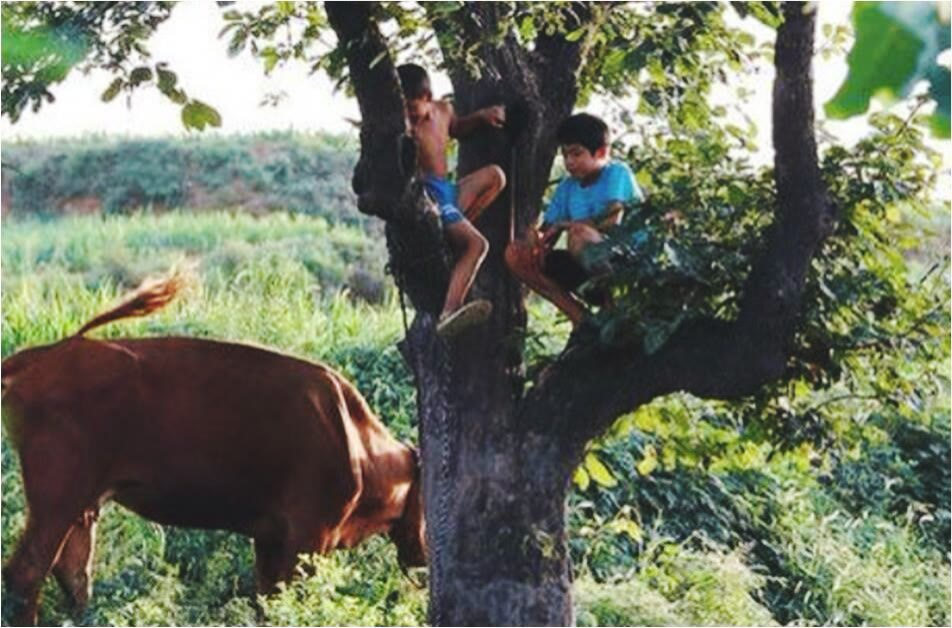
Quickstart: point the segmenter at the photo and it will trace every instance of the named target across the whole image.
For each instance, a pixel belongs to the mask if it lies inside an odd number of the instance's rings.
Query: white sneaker
[[[437,333],[444,338],[453,337],[468,328],[485,322],[492,313],[492,305],[488,300],[480,299],[465,304],[456,310],[441,317],[437,327]]]

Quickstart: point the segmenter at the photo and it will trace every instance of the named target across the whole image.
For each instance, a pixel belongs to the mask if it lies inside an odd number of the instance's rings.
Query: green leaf
[[[192,100],[183,107],[181,117],[186,128],[190,128],[198,130],[203,130],[206,126],[221,127],[221,118],[219,113],[212,107],[198,100]]]
[[[579,40],[585,35],[587,28],[584,26],[567,33],[565,36],[566,41],[570,42],[574,42]]]
[[[652,175],[646,170],[639,170],[635,175],[636,181],[640,188],[644,190],[648,190],[652,189],[654,184],[653,182]]]
[[[633,541],[640,542],[643,538],[643,533],[641,528],[636,522],[626,518],[619,518],[612,521],[609,525],[610,529],[617,534],[625,534],[630,537]]]
[[[645,451],[645,457],[636,465],[636,469],[640,475],[645,476],[649,475],[658,465],[657,453],[654,447],[649,445]]]
[[[743,182],[739,181],[737,182],[730,182],[728,185],[728,198],[729,202],[735,205],[740,205],[747,199],[749,192],[747,185]]]
[[[276,66],[279,60],[279,55],[275,47],[270,46],[263,49],[260,53],[260,55],[264,62],[264,70],[266,74],[269,74]]]
[[[177,75],[173,72],[166,69],[160,66],[156,66],[156,71],[158,79],[157,83],[160,91],[174,103],[184,105],[187,101],[187,97],[183,91],[177,88]]]
[[[899,208],[895,205],[890,205],[886,207],[885,213],[885,217],[888,222],[895,224],[901,222],[901,214]]]
[[[730,2],[733,7],[741,17],[746,17],[750,15],[768,27],[776,29],[782,22],[782,16],[778,9],[773,2],[753,1],[755,2]]]
[[[590,486],[590,477],[583,467],[578,467],[573,475],[573,481],[580,490],[584,491]]]
[[[518,29],[521,39],[525,42],[531,41],[536,38],[537,33],[535,25],[531,15],[526,15],[521,21]]]
[[[593,452],[589,452],[586,456],[585,461],[585,468],[593,480],[598,484],[604,487],[609,488],[616,486],[618,482],[609,470],[598,458]]]
[[[116,77],[102,94],[100,99],[104,102],[109,102],[115,99],[115,98],[119,93],[123,84],[122,78]]]
[[[602,74],[610,76],[617,74],[623,67],[623,65],[629,53],[625,49],[619,48],[608,53],[602,65]]]
[[[940,25],[934,3],[860,2],[854,4],[853,12],[856,40],[848,57],[849,74],[835,96],[825,104],[825,111],[831,118],[842,119],[863,113],[868,109],[870,99],[874,96],[892,100],[906,96],[918,81],[925,78],[935,64],[943,38],[940,31],[949,27]]]
[[[152,70],[148,67],[142,66],[136,68],[131,71],[129,79],[129,84],[134,87],[151,80],[153,76]]]
[[[163,91],[175,87],[177,83],[177,75],[173,72],[163,68],[161,65],[156,68],[158,79],[158,88]]]
[[[227,53],[229,57],[236,57],[243,51],[247,41],[248,31],[243,27],[236,30],[232,37],[227,49]]]

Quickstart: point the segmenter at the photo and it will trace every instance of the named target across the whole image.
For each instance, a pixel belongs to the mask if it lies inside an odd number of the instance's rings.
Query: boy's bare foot
[[[465,304],[453,312],[444,313],[441,317],[437,327],[437,333],[444,338],[453,337],[468,328],[486,321],[492,313],[492,305],[488,300],[480,299]]]

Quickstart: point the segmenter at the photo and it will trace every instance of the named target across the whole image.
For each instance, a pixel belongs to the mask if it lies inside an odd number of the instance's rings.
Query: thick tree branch
[[[649,356],[635,349],[602,349],[594,343],[579,343],[550,368],[525,400],[523,415],[530,429],[557,429],[569,449],[579,454],[584,444],[607,428],[617,417],[658,396],[676,391],[686,391],[700,396],[726,399],[751,394],[765,383],[782,375],[811,259],[833,227],[833,209],[818,164],[814,125],[811,65],[815,19],[805,4],[789,3],[784,6],[785,22],[778,30],[775,56],[776,72],[773,109],[776,181],[778,197],[775,222],[767,236],[767,243],[746,284],[741,311],[736,321],[701,320],[683,325],[657,354]]]
[[[604,15],[612,8],[607,2],[604,6],[599,3],[575,2],[560,8],[564,32],[555,32],[551,34],[541,33],[537,36],[535,49],[532,54],[532,60],[540,80],[540,85],[544,94],[559,93],[567,89],[573,96],[573,105],[578,89],[578,73],[591,37],[597,30]],[[588,35],[570,42],[566,37],[566,33],[584,26],[588,29]]]
[[[353,185],[358,197],[358,206],[361,211],[387,219],[396,217],[411,180],[415,173],[415,150],[412,140],[408,137],[403,97],[387,45],[370,15],[376,3],[346,2],[326,2],[326,13],[347,59],[351,82],[355,89],[361,114],[361,157],[354,174]]]
[[[407,292],[417,311],[438,312],[445,294],[447,271],[445,243],[436,213],[429,210],[420,185],[416,180],[416,144],[408,135],[403,96],[389,50],[372,15],[377,3],[367,2],[329,2],[325,7],[331,25],[346,56],[351,82],[354,87],[362,116],[360,137],[361,145],[360,158],[354,172],[353,185],[358,197],[358,207],[362,212],[380,217],[387,221],[387,237],[391,269],[400,288]]]
[[[426,5],[452,79],[458,108],[465,112],[489,104],[486,97],[495,102],[530,104],[514,155],[509,155],[509,147],[497,136],[486,134],[481,145],[471,151],[461,151],[460,175],[485,164],[467,159],[467,152],[482,156],[491,155],[493,162],[502,165],[514,185],[504,194],[516,193],[516,232],[519,236],[537,217],[556,150],[555,130],[559,122],[571,113],[578,91],[577,77],[587,37],[568,42],[564,32],[537,35],[533,51],[520,45],[512,32],[511,17],[505,14],[505,5],[500,3],[471,3],[451,13],[437,12],[433,3]],[[556,9],[568,32],[590,21],[595,10],[588,2],[575,2]],[[459,58],[459,51],[471,43],[477,45],[475,56],[479,64],[478,74],[473,74]],[[490,239],[496,230],[508,240],[508,220],[498,229],[485,224]],[[508,204],[508,199],[502,198],[500,204]]]

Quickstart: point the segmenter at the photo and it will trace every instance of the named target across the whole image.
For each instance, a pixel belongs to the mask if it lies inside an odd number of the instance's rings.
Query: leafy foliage
[[[942,385],[936,369],[916,384],[898,388],[889,371],[880,371],[881,380],[873,391],[859,391],[851,380],[857,370],[843,371],[846,365],[879,369],[876,360],[884,350],[906,344],[922,359],[933,360],[940,345],[926,341],[939,333],[938,323],[948,309],[947,254],[923,255],[930,247],[922,226],[936,210],[930,203],[939,156],[924,145],[922,130],[910,123],[917,114],[915,108],[905,120],[894,114],[878,114],[870,120],[877,132],[850,150],[829,145],[823,159],[823,171],[841,215],[835,231],[813,264],[788,375],[804,387],[834,388],[839,382],[841,394],[880,395],[899,406],[910,403],[902,394]],[[680,133],[652,135],[628,153],[651,200],[644,206],[632,209],[605,245],[590,251],[591,258],[609,260],[616,270],[605,282],[614,290],[617,307],[601,314],[603,342],[635,343],[650,355],[686,320],[702,316],[730,320],[737,311],[743,284],[770,220],[775,202],[770,169],[754,169],[744,158],[731,158],[731,133],[712,126],[689,141]],[[776,386],[765,395],[782,397]]]
[[[927,80],[930,84],[929,94],[938,106],[929,119],[934,135],[950,138],[950,85],[952,79],[948,66],[939,65],[936,57],[950,46],[949,12],[947,5],[942,16],[941,2],[860,2],[853,5],[853,17],[856,34],[856,41],[848,57],[850,72],[837,94],[826,105],[826,113],[833,118],[847,118],[867,111],[871,97],[878,96],[891,100],[908,96],[919,80]]]
[[[37,112],[42,104],[55,100],[49,88],[65,79],[75,67],[85,72],[94,67],[105,70],[115,77],[103,93],[102,100],[108,103],[124,91],[130,95],[140,86],[152,84],[173,103],[182,106],[182,118],[185,128],[201,130],[207,126],[221,126],[220,115],[210,106],[189,96],[177,83],[177,76],[163,61],[150,66],[150,55],[146,43],[159,25],[169,18],[175,2],[124,2],[102,3],[78,2],[20,2],[4,5],[2,9],[3,47],[2,53],[3,95],[2,113],[15,123],[27,107]]]

